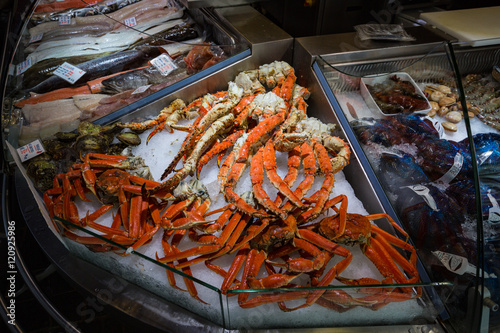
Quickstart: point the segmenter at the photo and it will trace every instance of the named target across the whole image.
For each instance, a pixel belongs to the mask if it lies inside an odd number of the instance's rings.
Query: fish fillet
[[[128,17],[138,17],[142,15],[146,12],[153,9],[159,9],[168,7],[170,1],[166,0],[143,0],[139,2],[125,7],[112,13],[104,15],[98,15],[83,17],[76,17],[71,19],[71,25],[78,29],[78,25],[87,24],[93,24],[107,20],[117,22],[123,22]],[[51,30],[60,28],[59,21],[49,22],[40,24],[29,29],[29,33],[32,37],[47,32]],[[175,11],[179,8],[169,7],[170,11]]]

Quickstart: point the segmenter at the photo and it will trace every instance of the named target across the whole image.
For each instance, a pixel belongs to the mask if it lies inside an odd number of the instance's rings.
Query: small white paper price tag
[[[54,75],[56,75],[70,83],[73,84],[83,75],[86,73],[86,72],[78,68],[77,67],[66,62],[65,62],[54,71]]]
[[[129,18],[128,18],[124,20],[124,24],[128,27],[132,27],[137,25],[137,23],[135,17],[131,17]]]
[[[150,61],[152,65],[153,65],[159,70],[162,75],[167,75],[175,69],[178,67],[174,64],[174,63],[171,57],[164,53]]]
[[[423,118],[429,120],[432,124],[432,125],[436,130],[438,133],[440,139],[443,139],[444,137],[444,129],[440,122],[436,119],[434,119],[428,116],[426,116]]]
[[[146,91],[151,85],[145,85],[140,87],[139,87],[131,93],[133,94],[131,95],[141,93]]]
[[[45,152],[45,151],[42,144],[41,143],[38,139],[28,144],[17,149],[17,152],[22,162],[26,161]]]
[[[71,16],[65,15],[64,16],[60,16],[58,21],[59,23],[59,25],[70,25],[71,23]]]
[[[16,66],[16,71],[17,75],[19,75],[23,73],[29,68],[31,67],[32,63],[31,58],[27,58],[26,60]]]
[[[33,36],[30,38],[29,43],[33,43],[39,41],[43,38],[43,33],[40,33],[40,34]]]

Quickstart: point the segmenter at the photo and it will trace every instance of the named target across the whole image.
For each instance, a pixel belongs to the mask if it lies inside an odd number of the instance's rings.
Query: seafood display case
[[[478,47],[472,42],[464,43],[444,41],[418,45],[395,45],[384,49],[340,51],[329,42],[329,36],[297,38],[293,59],[302,58],[304,67],[311,66],[313,75],[320,84],[314,88],[322,91],[333,108],[383,207],[409,235],[418,255],[420,277],[425,281],[450,283],[437,291],[443,307],[438,319],[445,328],[459,332],[482,331],[495,331],[499,327],[497,311],[499,299],[498,278],[498,186],[499,176],[497,159],[500,128],[498,121],[500,86],[498,66],[500,47],[492,42],[490,46]]]
[[[449,60],[455,54],[446,43],[428,43],[405,48],[403,56],[398,48],[328,55],[311,52],[249,6],[185,10],[184,16],[205,28],[197,31],[205,38],[180,58],[172,57],[174,46],[194,46],[184,41],[157,45],[154,40],[139,39],[133,48],[115,52],[136,52],[140,58],[152,52],[162,59],[184,61],[194,72],[176,82],[148,86],[155,64],[115,75],[95,83],[100,87],[128,89],[91,105],[119,105],[117,109],[83,119],[81,109],[75,119],[66,108],[91,89],[94,83],[59,88],[60,76],[54,74],[33,86],[59,87],[44,93],[25,95],[26,63],[20,57],[52,34],[26,28],[13,61],[16,71],[9,76],[2,113],[2,133],[17,186],[15,196],[25,221],[33,235],[60,271],[97,299],[130,316],[162,330],[194,330],[203,325],[219,330],[361,327],[384,326],[388,329],[443,331],[440,321],[450,322],[459,330],[477,327],[482,297],[477,296],[486,275],[497,278],[482,262],[482,229],[474,224],[474,187],[455,180],[472,180],[474,158],[464,140],[433,127],[419,117],[401,117],[408,112],[393,105],[381,105],[374,88],[393,80],[400,90],[414,90],[409,107],[422,111],[434,106],[427,96],[441,91],[441,99],[462,97],[452,82],[458,61]],[[68,123],[47,118],[39,107],[55,101],[37,99],[67,96],[63,114]],[[58,25],[70,16],[70,25],[95,26],[65,11],[47,24]],[[445,190],[459,185],[468,208],[466,215]],[[362,138],[397,145],[397,150],[366,150]],[[134,26],[122,30],[133,35],[140,24],[140,16],[116,15]],[[380,176],[371,158],[376,154],[385,172]],[[359,91],[362,76],[365,97],[371,101],[371,110]],[[379,74],[398,73],[377,84]],[[457,111],[460,106],[450,102],[442,105]],[[439,165],[432,164],[432,154],[439,154]],[[177,14],[178,6],[160,8]],[[96,60],[82,61],[82,65],[95,66]],[[405,191],[404,195],[392,195],[388,190]],[[122,29],[122,23],[113,22],[112,28]],[[124,96],[128,101],[117,102],[118,95]],[[37,104],[18,104],[29,99]],[[54,18],[41,15],[40,21]]]
[[[249,42],[236,33],[210,9],[202,8],[189,10],[171,0],[153,1],[122,0],[122,1],[43,3],[34,6],[33,12],[25,22],[13,56],[3,93],[4,98],[3,113],[13,125],[7,139],[16,146],[19,136],[21,146],[38,138],[49,137],[57,132],[75,130],[81,121],[107,122],[196,81],[200,78],[216,71],[251,54]],[[98,145],[102,142],[91,142]]]
[[[3,111],[3,130],[10,156],[16,163],[16,196],[25,220],[34,236],[54,262],[68,277],[100,300],[137,319],[166,330],[173,325],[191,328],[207,323],[213,327],[236,329],[304,328],[377,326],[432,327],[437,331],[436,318],[444,309],[439,297],[448,293],[449,282],[436,282],[423,278],[416,252],[405,231],[393,221],[371,182],[352,141],[311,74],[311,68],[301,68],[301,61],[292,59],[293,40],[250,7],[244,6],[200,11],[203,16],[248,48],[179,82],[91,122],[80,119],[66,126],[41,125],[32,138],[40,141],[22,146],[29,137],[22,133],[35,120],[16,110],[14,97],[20,90],[6,90],[8,105]],[[100,151],[86,142],[106,138],[113,146],[127,140],[129,146],[116,155],[110,150]],[[39,157],[23,162],[30,148],[46,150]],[[21,85],[23,74],[9,78]],[[54,160],[58,162],[56,170],[47,168]],[[228,38],[217,42],[229,44]]]
[[[239,7],[234,9],[221,9],[217,10],[205,9],[189,11],[189,15],[198,22],[204,22],[208,24],[203,32],[211,35],[213,44],[226,50],[239,50],[235,53],[225,54],[225,58],[205,69],[200,70],[185,79],[123,107],[94,121],[94,129],[106,124],[114,123],[130,110],[146,110],[152,114],[159,114],[158,104],[151,108],[152,102],[175,92],[175,96],[188,100],[198,95],[224,88],[227,84],[229,73],[271,62],[275,59],[282,59],[291,62],[292,38],[250,7]],[[112,291],[114,298],[105,300],[121,311],[149,324],[166,330],[174,324],[189,329],[197,326],[196,318],[201,318],[191,311],[186,316],[186,310],[157,296],[126,282],[118,292],[107,282],[121,281],[115,273],[111,274],[92,264],[89,266],[71,253],[51,231],[51,225],[40,214],[43,210],[36,201],[30,201],[29,191],[40,194],[41,189],[49,183],[48,179],[54,170],[46,169],[45,158],[30,160],[36,164],[35,172],[26,178],[31,180],[26,184],[22,174],[26,171],[27,162],[16,171],[12,156],[22,156],[13,150],[6,150],[6,173],[16,172],[18,177],[13,195],[2,195],[2,201],[18,201],[25,221],[37,240],[57,267],[71,280],[88,292],[102,300],[100,290]],[[21,45],[11,64],[8,79],[9,83],[6,87],[2,112],[2,142],[5,147],[20,148],[25,142],[22,136],[23,127],[29,127],[30,123],[15,105],[20,92],[18,89],[11,89],[13,84],[22,84],[22,76],[16,75],[16,66],[24,51]],[[58,146],[55,151],[59,150],[65,155],[57,160],[72,164],[79,153],[70,152],[64,147]],[[45,149],[45,138],[53,138],[50,132],[57,130],[50,125],[43,125],[39,133],[38,138]],[[67,124],[58,130],[68,134],[81,123],[80,130],[91,123],[78,118],[74,123]],[[51,120],[58,116],[49,113],[40,118]],[[267,33],[263,35],[255,32],[255,26],[264,29]],[[89,132],[85,133],[75,131],[78,137],[93,135]],[[102,137],[106,135],[105,131],[99,131],[95,137]],[[20,44],[26,37],[26,29],[19,40]],[[180,317],[186,319],[181,323],[174,322]],[[71,323],[65,323],[63,327],[72,327]],[[202,318],[201,323],[207,325],[206,320]]]

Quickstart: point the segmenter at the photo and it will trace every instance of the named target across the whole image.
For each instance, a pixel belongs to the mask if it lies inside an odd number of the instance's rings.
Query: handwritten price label
[[[65,15],[64,16],[60,16],[58,21],[59,23],[59,25],[70,25],[71,23],[71,16]]]
[[[36,35],[31,37],[29,41],[29,43],[32,43],[42,40],[43,36],[43,33]]]
[[[72,84],[73,84],[82,76],[86,73],[86,72],[78,68],[77,67],[66,62],[65,61],[62,65],[57,68],[54,72],[54,74]]]
[[[131,17],[129,18],[128,18],[124,20],[124,24],[128,27],[132,27],[137,25],[137,23],[135,17]]]
[[[31,67],[32,63],[31,58],[29,58],[27,59],[21,63],[17,65],[16,70],[17,75],[19,75],[25,72],[27,69]]]
[[[140,87],[139,87],[131,93],[133,94],[131,95],[136,94],[137,94],[145,92],[151,85],[145,85]]]
[[[166,54],[161,54],[161,55],[155,58],[150,61],[152,65],[153,65],[159,70],[161,74],[165,76],[167,75],[175,69],[178,67],[174,64],[174,63],[171,57]]]
[[[17,149],[17,152],[22,162],[26,161],[45,152],[45,151],[42,144],[41,143],[38,139],[28,144]]]

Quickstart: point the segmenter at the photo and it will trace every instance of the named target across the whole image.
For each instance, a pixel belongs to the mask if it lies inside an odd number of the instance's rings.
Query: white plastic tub
[[[363,77],[360,82],[360,88],[361,94],[369,108],[376,114],[381,113],[388,116],[400,114],[404,112],[398,112],[394,113],[384,112],[377,103],[374,98],[368,87],[369,86],[373,86],[377,84],[382,84],[389,81],[391,76],[395,76],[401,80],[401,81],[408,82],[413,86],[415,90],[415,94],[423,98],[424,105],[420,107],[416,108],[409,113],[425,114],[431,110],[431,106],[424,94],[418,86],[411,77],[411,76],[406,73],[402,72],[395,73],[385,74],[367,77]]]

